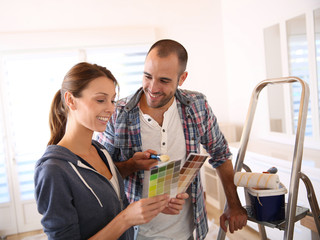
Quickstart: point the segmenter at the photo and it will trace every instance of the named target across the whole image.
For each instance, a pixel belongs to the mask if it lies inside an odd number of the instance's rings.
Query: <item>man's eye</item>
[[[169,81],[167,80],[161,80],[162,83],[169,83]]]

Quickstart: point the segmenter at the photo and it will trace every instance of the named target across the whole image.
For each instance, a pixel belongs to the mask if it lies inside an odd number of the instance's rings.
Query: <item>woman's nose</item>
[[[105,112],[111,112],[111,114],[114,112],[115,108],[115,104],[111,103],[109,104],[108,105],[105,110]]]

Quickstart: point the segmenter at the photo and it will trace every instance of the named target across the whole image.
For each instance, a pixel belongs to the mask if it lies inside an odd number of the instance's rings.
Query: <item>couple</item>
[[[220,218],[220,225],[226,231],[225,221],[229,220],[229,229],[232,233],[246,225],[247,217],[246,211],[241,206],[233,181],[233,169],[228,145],[219,129],[216,119],[203,94],[179,89],[187,77],[186,67],[188,55],[184,47],[178,42],[166,39],[154,43],[148,52],[145,62],[142,87],[134,95],[118,101],[115,107],[117,82],[111,72],[105,68],[94,64],[84,63],[77,64],[66,74],[61,88],[56,94],[51,106],[50,119],[51,138],[46,151],[36,165],[35,176],[35,192],[39,212],[43,215],[42,224],[45,232],[50,239],[177,239],[185,240],[192,239],[196,229],[196,239],[204,239],[208,230],[203,192],[199,174],[186,192],[170,199],[166,194],[150,198],[141,199],[144,176],[144,172],[157,164],[157,160],[150,159],[150,154],[160,153],[168,155],[173,159],[185,159],[189,153],[198,153],[201,143],[211,156],[209,161],[217,170],[223,184],[229,206]],[[92,139],[94,131],[100,132],[96,141]]]

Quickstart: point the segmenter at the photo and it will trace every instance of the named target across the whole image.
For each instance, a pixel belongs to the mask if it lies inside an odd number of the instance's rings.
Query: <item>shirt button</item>
[[[151,120],[149,117],[148,119],[149,123]]]
[[[163,132],[165,132],[165,129],[162,129]]]
[[[165,142],[163,142],[162,145],[165,145]]]

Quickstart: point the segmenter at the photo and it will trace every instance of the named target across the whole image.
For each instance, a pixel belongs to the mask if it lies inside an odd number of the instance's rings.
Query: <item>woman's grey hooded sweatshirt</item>
[[[110,181],[96,171],[87,163],[79,157],[64,147],[56,145],[50,145],[40,160],[36,163],[35,176],[35,195],[39,212],[43,217],[41,221],[45,232],[49,239],[61,240],[80,239],[87,239],[96,233],[104,227],[124,209],[128,204],[124,191],[123,181],[118,171],[116,171],[120,188],[120,199],[117,195]],[[108,162],[104,154],[108,154],[102,145],[95,141],[91,142],[97,149],[99,154],[108,166]],[[129,240],[133,239],[133,228],[130,228],[118,239]]]

